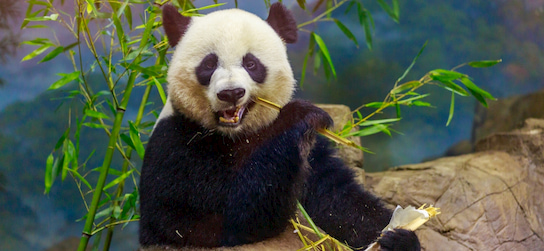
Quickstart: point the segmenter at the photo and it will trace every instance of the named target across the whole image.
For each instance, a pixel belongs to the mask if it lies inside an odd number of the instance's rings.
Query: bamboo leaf
[[[323,71],[327,80],[330,80],[332,71],[329,65],[329,64],[324,63],[323,66]],[[320,52],[319,50],[318,55],[321,60],[322,61],[326,62],[327,60],[321,50]]]
[[[131,7],[129,4],[125,10],[125,17],[127,22],[129,26],[130,31],[131,30],[133,29],[133,25],[132,14]]]
[[[125,39],[125,35],[123,27],[119,18],[117,15],[113,15],[112,20],[113,18],[113,23],[115,27],[116,35],[117,33],[118,42],[121,48],[121,50],[123,55],[126,55],[127,51],[127,45]],[[135,55],[134,59],[136,57]]]
[[[89,122],[85,122],[87,123],[83,123],[82,125],[90,128],[99,129],[103,129],[108,127],[105,126],[100,124]]]
[[[444,85],[443,87],[448,90],[452,92],[456,93],[462,96],[468,96],[469,94],[467,91],[458,85],[451,81],[439,81]]]
[[[58,150],[63,144],[65,140],[68,136],[70,131],[70,128],[67,128],[63,134],[59,139],[56,144],[54,150]]]
[[[127,144],[127,145],[133,149],[135,149],[135,147],[133,143],[132,142],[131,138],[125,134],[120,134],[120,136],[121,140]]]
[[[500,60],[489,60],[477,61],[473,61],[468,63],[469,66],[477,68],[481,68],[490,67],[495,65],[503,61],[501,60],[503,59],[498,59]]]
[[[334,21],[342,32],[346,35],[346,37],[354,42],[357,47],[359,46],[356,38],[354,34],[341,22],[337,19],[333,19]]]
[[[349,134],[344,135],[344,137],[354,136],[357,137],[361,137],[376,134],[376,133],[389,131],[387,128],[387,126],[382,124],[376,124],[369,127],[366,127],[360,130],[353,132],[347,133]]]
[[[312,35],[316,43],[319,47],[321,52],[322,52],[323,56],[326,60],[329,65],[334,78],[336,78],[336,72],[334,66],[334,65],[330,56],[330,54],[324,42],[321,37],[317,34],[316,33],[312,33]]]
[[[60,174],[62,166],[63,166],[65,156],[64,155],[59,159],[60,158],[55,159],[55,160],[52,167],[51,176],[51,184],[53,184],[56,177]]]
[[[109,117],[105,114],[101,112],[88,109],[85,110],[85,115],[89,116],[90,117],[101,119],[109,119]]]
[[[397,23],[399,22],[400,18],[400,9],[399,5],[398,0],[392,0],[393,10],[394,15],[397,17]]]
[[[141,56],[151,56],[155,55],[150,51],[146,49],[148,48],[143,48],[131,51],[127,56],[122,59],[125,61],[131,61],[135,59],[136,57]]]
[[[88,187],[89,190],[92,190],[92,187],[88,181],[75,170],[71,169],[69,169],[70,172],[84,184]]]
[[[87,10],[86,8],[87,14],[91,14],[92,12],[93,17],[101,19],[110,18],[111,16],[111,14],[103,12],[101,12],[96,8],[94,0],[86,0],[87,4]]]
[[[356,113],[359,120],[362,120],[363,118],[362,113],[358,110],[357,109]]]
[[[448,119],[446,125],[447,126],[449,125],[453,117],[454,111],[455,100],[455,96],[454,92],[452,92],[450,106]]]
[[[64,47],[63,46],[59,46],[53,50],[46,55],[43,59],[38,62],[39,63],[41,63],[49,61],[57,56],[64,51]]]
[[[379,108],[383,105],[385,104],[382,102],[370,102],[372,103],[368,103],[364,105],[364,107],[375,108]]]
[[[407,105],[412,104],[412,102],[417,100],[422,99],[430,95],[431,94],[424,94],[416,96],[401,100],[400,100],[396,103],[402,105]]]
[[[153,81],[161,98],[163,105],[166,104],[166,95],[164,90],[160,82],[154,77],[152,77]]]
[[[35,3],[29,2],[25,15],[25,17],[32,17],[32,11],[34,4]],[[23,21],[21,25],[20,29],[24,29],[29,22],[30,21],[24,20]]]
[[[409,90],[418,86],[422,85],[421,82],[414,80],[400,85],[394,88],[389,92],[392,94],[396,94],[401,93],[407,90]]]
[[[56,21],[59,15],[57,14],[52,14],[48,16],[34,17],[28,17],[23,20],[29,22],[34,21]]]
[[[488,108],[488,106],[487,102],[484,97],[480,94],[476,92],[471,89],[469,89],[469,92],[481,103],[484,107]]]
[[[439,82],[446,81],[451,81],[459,79],[460,79],[467,76],[466,75],[455,71],[440,69],[436,69],[429,72],[429,76],[434,80],[441,81]]]
[[[71,149],[69,149],[70,147],[68,142],[70,141],[68,139],[65,143],[63,148],[64,158],[63,164],[61,170],[61,180],[64,181],[67,175],[69,169],[69,165],[71,161],[72,163],[73,153],[74,153],[73,148]]]
[[[300,8],[304,10],[307,8],[305,8],[306,2],[305,0],[304,0],[297,0],[297,2]]]
[[[392,118],[390,119],[372,120],[368,120],[361,123],[360,126],[369,126],[379,124],[384,124],[396,122],[402,120],[399,118]]]
[[[202,10],[204,10],[219,7],[226,4],[227,3],[219,3],[217,4],[213,4],[197,8],[193,8],[189,9],[183,11],[182,14],[186,15],[190,15],[192,13],[196,13]]]
[[[412,102],[412,106],[413,105],[421,107],[432,107],[432,105],[430,103],[419,100],[415,100],[417,101]]]
[[[21,44],[33,45],[37,46],[39,45],[43,45],[47,44],[52,46],[54,45],[49,39],[45,38],[37,38],[35,39],[21,42],[23,43]]]
[[[53,183],[52,170],[53,169],[54,157],[52,153],[51,153],[46,160],[45,178],[44,179],[45,187],[44,194],[48,194],[49,193]]]
[[[477,93],[486,98],[490,99],[495,100],[495,99],[491,94],[484,90],[479,87],[472,82],[468,77],[465,76],[459,79],[470,91]]]
[[[130,121],[129,122],[130,132],[129,134],[132,142],[137,153],[142,160],[144,158],[145,150],[140,138],[140,134],[136,125]]]
[[[371,21],[373,24],[372,16],[371,18],[370,12],[366,11],[365,12],[365,17],[363,20],[363,28],[364,30],[366,43],[369,50],[372,50],[372,31],[370,25]]]
[[[69,74],[61,73],[56,74],[63,77],[62,78],[53,83],[48,89],[49,90],[54,90],[59,88],[69,83],[74,80],[78,79],[80,72],[81,71],[74,71],[76,72],[68,73]]]
[[[397,2],[395,6],[395,0],[393,3],[393,9],[383,0],[377,0],[378,3],[387,14],[397,23],[399,23],[399,17],[398,12],[399,12],[398,8],[398,4]]]
[[[118,184],[129,176],[135,169],[132,169],[124,173],[104,186],[103,190],[106,190]]]
[[[405,71],[401,77],[396,81],[395,86],[402,81],[410,71],[415,64],[415,63],[424,50],[427,45],[428,41],[426,41],[416,56],[412,61],[410,65]]]
[[[29,60],[41,54],[48,49],[54,45],[51,44],[43,44],[43,45],[33,51],[24,57],[21,61],[21,62]]]

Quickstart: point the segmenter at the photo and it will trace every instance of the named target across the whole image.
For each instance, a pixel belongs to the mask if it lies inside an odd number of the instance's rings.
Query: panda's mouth
[[[248,103],[243,105],[241,105],[217,112],[216,114],[218,118],[218,121],[219,125],[232,127],[237,126],[241,123],[243,117],[247,112]]]

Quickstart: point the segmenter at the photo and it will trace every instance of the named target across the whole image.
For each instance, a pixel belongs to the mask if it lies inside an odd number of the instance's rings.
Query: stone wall
[[[418,206],[426,203],[441,208],[441,214],[427,223],[417,231],[424,250],[544,250],[544,171],[544,120],[529,119],[524,128],[506,133],[496,133],[477,142],[475,153],[452,157],[442,158],[420,164],[401,166],[382,173],[368,173],[365,177],[365,187],[384,199],[392,207],[398,205],[404,206],[411,205]]]

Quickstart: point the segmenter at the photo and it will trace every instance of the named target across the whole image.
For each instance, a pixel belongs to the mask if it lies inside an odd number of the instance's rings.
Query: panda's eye
[[[250,60],[250,61],[245,62],[244,65],[246,69],[251,70],[255,70],[256,67],[256,63],[254,61]]]
[[[205,86],[209,85],[209,83],[211,79],[211,77],[217,68],[218,64],[218,57],[216,54],[212,53],[204,57],[198,66],[196,67],[195,72],[197,78],[200,84]]]
[[[264,64],[262,64],[260,60],[257,57],[250,53],[249,53],[244,56],[242,60],[242,64],[243,68],[247,71],[249,75],[255,82],[260,83],[264,83],[267,73],[267,69]]]
[[[210,60],[205,62],[204,63],[204,64],[206,68],[212,70],[210,69],[215,69],[217,65],[217,62],[215,61]]]

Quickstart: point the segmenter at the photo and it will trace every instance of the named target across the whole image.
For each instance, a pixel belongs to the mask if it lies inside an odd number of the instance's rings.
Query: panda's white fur
[[[291,100],[295,86],[295,81],[287,57],[285,44],[268,23],[255,15],[238,9],[229,9],[213,12],[202,17],[192,17],[190,25],[177,45],[171,60],[168,75],[168,100],[160,115],[159,120],[170,115],[176,110],[210,130],[216,130],[227,135],[235,137],[248,132],[253,132],[271,123],[277,117],[278,112],[272,109],[258,105],[250,106],[241,123],[235,127],[219,125],[215,113],[231,108],[233,104],[217,99],[217,93],[227,89],[242,88],[246,90],[244,97],[239,100],[238,104],[249,104],[254,98],[259,97],[269,100],[283,106]],[[204,86],[199,83],[195,75],[195,69],[204,57],[211,53],[215,53],[219,59],[218,67],[213,74],[209,86]],[[266,77],[263,83],[256,83],[241,65],[241,60],[246,53],[251,53],[260,60],[262,64],[266,66]]]

